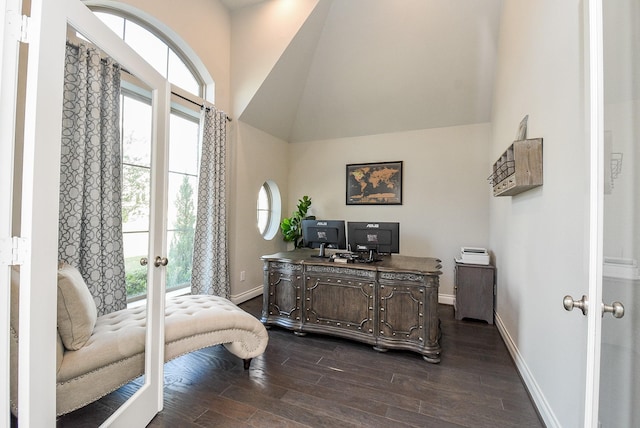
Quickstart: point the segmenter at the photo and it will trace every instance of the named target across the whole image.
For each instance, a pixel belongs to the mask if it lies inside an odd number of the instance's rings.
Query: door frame
[[[21,0],[1,0],[2,20],[0,24],[0,91],[0,193],[4,199],[0,209],[0,245],[4,246],[2,251],[7,251],[10,246],[12,234],[14,160],[15,127],[16,121],[19,53],[19,41],[17,35],[18,22],[21,15]],[[0,340],[2,352],[0,354],[0,378],[9,380],[10,374],[10,282],[12,261],[8,260],[9,255],[5,253],[0,258],[0,314]],[[10,426],[10,382],[5,382],[0,391],[0,412],[2,419],[0,426]]]

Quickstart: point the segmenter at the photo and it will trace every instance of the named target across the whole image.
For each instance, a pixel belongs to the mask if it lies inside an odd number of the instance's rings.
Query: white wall
[[[543,137],[544,185],[516,196],[490,198],[490,245],[496,255],[498,279],[497,308],[499,322],[517,352],[516,360],[548,426],[576,427],[582,425],[584,411],[587,323],[579,312],[567,313],[562,306],[563,295],[570,294],[577,298],[586,293],[588,282],[588,140],[586,135],[583,2],[578,0],[567,1],[543,0],[532,2],[511,0],[504,3],[500,41],[490,152],[494,161],[513,140],[518,124],[524,115],[529,114],[529,138]]]
[[[490,124],[474,125],[404,132],[291,144],[289,149],[291,154],[289,169],[289,201],[286,213],[293,211],[297,200],[305,194],[312,198],[311,214],[321,219],[343,219],[349,221],[400,221],[400,253],[407,255],[441,258],[442,262],[441,295],[453,295],[453,258],[458,256],[462,245],[487,247],[489,242],[488,227],[488,202],[490,189],[486,179],[490,171],[488,156]],[[388,206],[346,206],[346,164],[403,160],[403,204]]]
[[[229,228],[231,292],[233,301],[242,301],[262,293],[262,285],[263,281],[261,256],[284,250],[286,247],[279,232],[273,240],[265,240],[259,233],[256,223],[258,192],[263,183],[270,179],[278,185],[285,205],[288,191],[289,144],[241,122],[234,122],[232,134],[231,159],[229,205]],[[240,282],[240,274],[244,270],[246,279]]]
[[[319,0],[298,0],[294,1],[269,1],[235,11],[232,16],[232,32],[231,43],[233,80],[232,78],[234,113],[236,117],[240,116],[285,50],[316,5]]]

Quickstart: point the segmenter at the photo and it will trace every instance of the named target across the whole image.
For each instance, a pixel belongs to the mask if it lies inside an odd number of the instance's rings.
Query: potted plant
[[[284,242],[293,242],[296,249],[302,246],[302,219],[314,219],[314,216],[307,216],[308,209],[311,205],[311,198],[306,195],[298,200],[297,209],[292,213],[291,217],[283,219],[280,226]]]

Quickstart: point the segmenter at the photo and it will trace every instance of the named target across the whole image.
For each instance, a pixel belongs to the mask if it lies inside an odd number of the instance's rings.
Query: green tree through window
[[[122,200],[123,231],[125,237],[135,237],[132,239],[141,239],[146,250],[149,217],[150,187],[150,171],[147,160],[142,156],[135,155],[137,149],[141,147],[148,151],[149,142],[143,135],[137,136],[136,132],[132,131],[125,134],[123,141],[124,152],[123,167]],[[146,295],[147,290],[147,267],[140,264],[141,255],[125,255],[125,279],[128,298]]]
[[[174,226],[174,232],[169,251],[169,262],[167,284],[167,288],[176,288],[190,282],[191,276],[193,250],[194,232],[196,217],[194,206],[193,189],[186,175],[183,178],[175,203],[175,207],[177,211],[177,217]]]

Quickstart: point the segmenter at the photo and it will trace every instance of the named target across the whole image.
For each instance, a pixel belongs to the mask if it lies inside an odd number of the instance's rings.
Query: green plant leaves
[[[306,218],[306,215],[311,204],[311,198],[306,195],[298,200],[297,210],[292,213],[291,217],[282,219],[280,226],[284,241],[289,242],[294,242],[297,249],[299,240],[302,236],[302,220]]]

